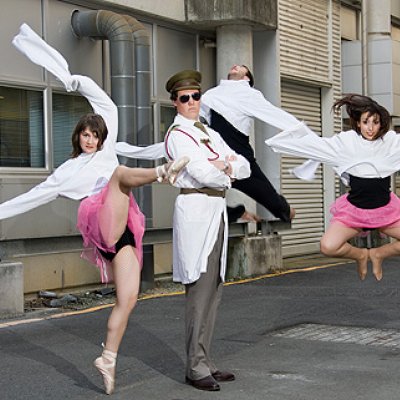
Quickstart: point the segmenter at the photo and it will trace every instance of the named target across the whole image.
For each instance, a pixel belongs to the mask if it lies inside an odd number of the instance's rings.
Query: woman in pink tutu
[[[313,132],[303,123],[292,129],[287,130],[265,141],[274,151],[307,158],[330,165],[350,188],[349,192],[338,198],[331,207],[332,218],[329,227],[321,239],[321,250],[326,256],[349,258],[356,261],[359,276],[362,281],[366,277],[368,260],[371,259],[373,274],[378,281],[382,279],[382,263],[385,258],[400,254],[400,199],[390,191],[390,176],[400,169],[400,136],[390,129],[390,114],[386,109],[370,98],[365,96],[350,94],[337,101],[332,108],[338,112],[344,105],[350,120],[351,130],[329,137],[320,137]],[[347,242],[364,230],[375,229],[397,240],[377,248],[366,249],[353,246]],[[313,166],[314,170],[318,163],[317,162]]]
[[[99,193],[90,195],[82,200],[78,212],[78,221],[77,226],[83,236],[85,249],[83,256],[99,266],[103,282],[114,281],[116,292],[116,302],[108,321],[107,336],[102,356],[96,359],[94,364],[103,377],[106,393],[111,394],[114,388],[115,372],[117,352],[127,325],[129,316],[136,304],[139,291],[141,266],[142,262],[142,239],[144,232],[144,218],[131,192],[132,188],[159,180],[169,179],[170,183],[174,183],[177,174],[186,164],[188,160],[184,158],[174,163],[169,163],[156,168],[130,168],[120,165],[115,168],[109,180],[105,179],[105,185]],[[86,157],[101,150],[107,140],[107,128],[103,116],[96,114],[89,114],[81,118],[76,127],[72,136],[73,150],[73,157]]]
[[[77,225],[82,234],[85,249],[82,255],[100,268],[103,283],[114,281],[116,292],[116,302],[108,321],[106,341],[102,355],[93,362],[103,377],[106,393],[111,394],[114,389],[114,383],[117,353],[131,313],[136,303],[139,290],[142,255],[142,239],[144,231],[144,217],[131,193],[132,188],[158,181],[168,180],[172,185],[175,181],[176,176],[189,160],[185,158],[154,168],[130,168],[119,165],[115,150],[118,128],[118,109],[107,94],[90,78],[83,76],[70,74],[66,61],[58,52],[47,44],[24,23],[12,43],[33,62],[45,68],[59,78],[68,91],[76,90],[89,101],[95,113],[83,116],[78,123],[72,135],[73,152],[72,157],[55,170],[46,180],[29,191],[0,205],[0,219],[8,218],[25,212],[62,196],[82,201],[79,208]]]

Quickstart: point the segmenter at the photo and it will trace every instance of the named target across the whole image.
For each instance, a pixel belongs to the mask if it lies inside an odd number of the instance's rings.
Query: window
[[[93,111],[91,107],[85,98],[77,96],[53,93],[53,145],[54,167],[58,167],[70,157],[72,150],[71,138],[74,129],[81,116]]]
[[[174,119],[176,114],[176,110],[175,109],[172,105],[170,106],[161,105],[160,110],[160,133],[161,137],[160,140],[164,140],[166,134],[168,129],[172,123]]]
[[[341,28],[341,38],[345,40],[358,40],[360,36],[360,19],[358,10],[348,7],[342,6],[340,10]]]
[[[392,40],[399,41],[400,41],[400,26],[396,26],[392,25],[391,28],[391,32]]]
[[[41,168],[45,167],[44,125],[43,122],[43,92],[5,87],[0,87],[0,167],[28,167]]]

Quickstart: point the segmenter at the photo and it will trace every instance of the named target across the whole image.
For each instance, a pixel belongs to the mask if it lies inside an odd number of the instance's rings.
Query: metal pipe
[[[126,19],[132,30],[134,38],[134,52],[136,83],[135,91],[136,97],[135,101],[136,107],[136,117],[137,145],[147,145],[153,142],[151,135],[153,131],[152,126],[151,93],[151,80],[150,57],[150,38],[149,34],[143,25],[133,17],[128,15],[122,15]]]
[[[150,38],[148,33],[144,26],[132,16],[127,15],[123,15],[132,30],[134,41],[134,66],[136,78],[136,84],[134,92],[136,108],[135,109],[135,143],[138,145],[147,145],[153,143],[151,135],[153,131],[152,126],[151,93],[150,47]],[[139,206],[147,217],[147,226],[153,226],[153,222],[151,218],[152,214],[152,189],[151,185],[145,185],[135,189]],[[137,160],[137,166],[142,167],[148,167],[153,166],[153,161]]]
[[[119,127],[118,140],[136,144],[134,128],[134,111],[135,107],[134,100],[134,90],[135,80],[133,64],[133,41],[132,30],[124,17],[113,12],[104,10],[97,11],[74,11],[72,15],[71,22],[74,32],[79,37],[89,37],[102,40],[106,39],[110,41],[111,75],[111,96],[118,108]]]

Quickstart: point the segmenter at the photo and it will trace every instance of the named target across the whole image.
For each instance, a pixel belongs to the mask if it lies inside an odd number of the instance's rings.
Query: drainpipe
[[[147,145],[152,143],[151,137],[152,127],[151,98],[151,81],[150,58],[150,38],[149,34],[143,25],[133,17],[128,15],[123,15],[132,30],[134,39],[134,52],[136,83],[135,91],[136,95],[135,103],[136,105],[136,119],[137,145]]]
[[[96,39],[103,40],[107,39],[110,43],[111,71],[111,96],[118,109],[119,127],[118,140],[136,144],[134,128],[134,91],[135,79],[133,65],[133,42],[132,31],[125,18],[113,12],[104,10],[92,11],[81,11],[75,10],[72,15],[71,22],[74,33],[79,37],[90,37]]]
[[[152,125],[151,98],[151,81],[150,58],[150,37],[147,31],[143,25],[133,17],[128,15],[122,15],[130,27],[132,31],[134,42],[134,66],[136,78],[135,97],[134,101],[136,105],[135,112],[135,143],[138,145],[146,145],[154,143],[150,134],[153,132]],[[151,185],[147,185],[134,189],[137,196],[139,205],[147,218],[146,222],[148,227],[153,227],[152,214],[152,189]],[[137,160],[137,166],[142,167],[149,167],[153,166],[153,162],[144,160]]]

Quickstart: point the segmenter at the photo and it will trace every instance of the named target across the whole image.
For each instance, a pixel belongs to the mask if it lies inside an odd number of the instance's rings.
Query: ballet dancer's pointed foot
[[[170,184],[173,185],[176,181],[179,174],[186,166],[189,162],[190,161],[189,157],[185,156],[184,156],[180,158],[172,162],[172,163],[167,169],[167,176]]]
[[[359,277],[361,280],[365,280],[367,274],[368,264],[368,255],[369,257],[368,249],[363,249],[362,254],[362,256],[357,261],[357,269]]]
[[[159,182],[165,182],[168,180],[170,184],[174,184],[179,174],[183,168],[187,165],[190,160],[188,157],[185,156],[177,160],[166,163],[156,168],[157,180]]]
[[[369,250],[369,253],[372,264],[372,271],[377,281],[381,281],[382,277],[383,277],[382,264],[383,260],[379,255],[379,251],[377,248],[373,248]]]
[[[94,365],[100,373],[102,375],[106,394],[109,395],[113,393],[115,385],[115,376],[116,362],[117,354],[108,350],[103,350],[102,356],[99,357],[94,361]]]

